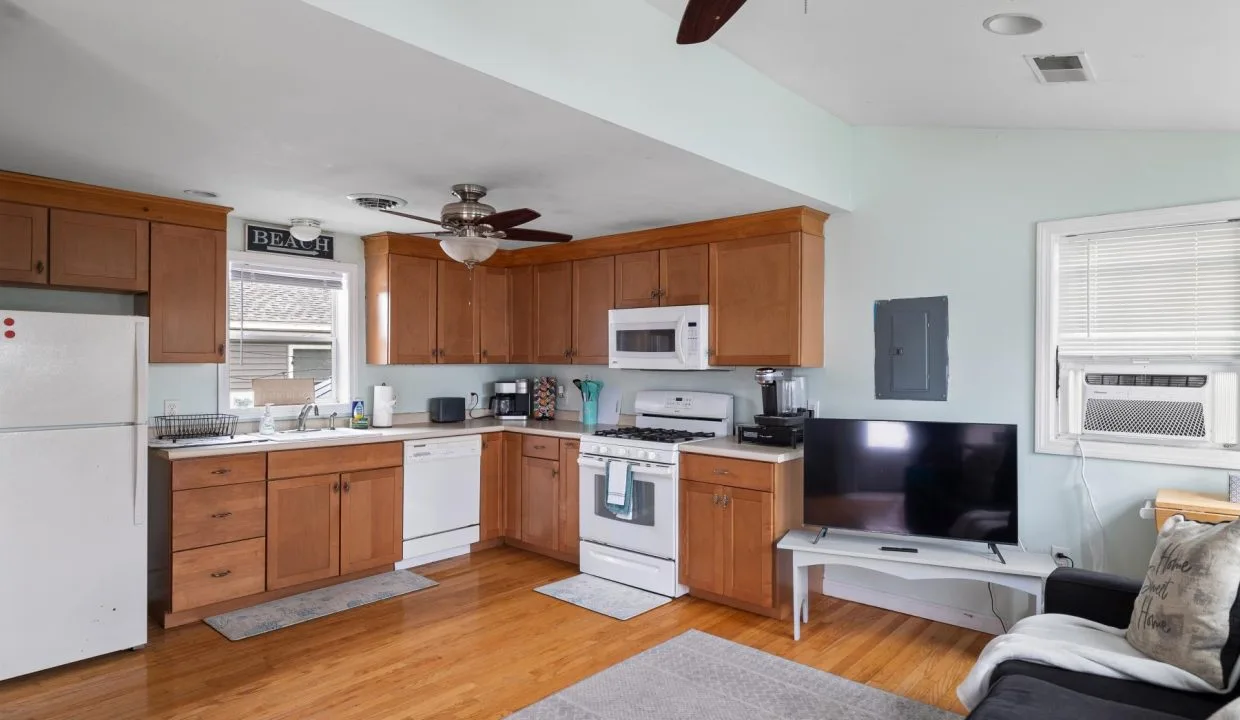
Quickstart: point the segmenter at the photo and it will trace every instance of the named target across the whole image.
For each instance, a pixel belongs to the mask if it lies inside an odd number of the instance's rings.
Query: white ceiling
[[[1240,130],[1240,45],[1235,34],[1240,26],[1240,1],[1223,0],[808,0],[808,14],[803,0],[750,0],[713,40],[771,78],[850,123],[882,125],[932,125],[977,127],[1190,130]],[[1070,53],[1085,50],[1097,75],[1097,83],[1051,86],[1038,84],[1022,56],[1026,54]],[[988,16],[1003,12],[1026,12],[1046,22],[1043,31],[1027,36],[1007,37],[987,33],[980,25]],[[651,4],[678,19],[686,0],[648,0]]]
[[[436,217],[452,183],[477,182],[492,188],[487,201],[502,209],[529,206],[544,214],[529,226],[583,237],[815,202],[806,197],[569,108],[293,0],[108,0],[0,0],[0,168],[178,197],[186,187],[213,190],[242,217],[280,222],[297,215],[320,218],[333,231],[364,233],[388,229],[421,233],[434,228],[352,207],[343,196],[355,192],[380,192],[409,199],[408,212]]]

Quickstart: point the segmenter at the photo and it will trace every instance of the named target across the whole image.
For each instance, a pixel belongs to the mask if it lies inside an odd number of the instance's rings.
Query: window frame
[[[344,402],[319,404],[320,415],[327,415],[335,411],[342,417],[352,417],[351,398],[360,395],[359,377],[363,328],[361,316],[362,295],[359,280],[359,267],[353,263],[263,254],[233,250],[228,252],[228,273],[231,278],[232,263],[238,263],[265,268],[275,272],[283,270],[304,270],[340,273],[343,279],[346,306],[342,311],[338,308],[336,342],[345,337],[347,345],[343,352],[333,351],[335,368],[332,377],[343,379],[347,384]],[[262,419],[263,411],[262,407],[230,408],[230,366],[227,356],[217,367],[217,406],[220,413],[237,415],[242,421]],[[287,405],[273,406],[273,418],[278,419],[292,419],[297,417],[301,406]],[[227,352],[231,352],[231,340],[226,344]]]
[[[1043,222],[1037,223],[1035,304],[1036,309],[1035,388],[1035,452],[1076,456],[1083,447],[1088,457],[1168,464],[1240,469],[1240,452],[1217,448],[1196,448],[1156,444],[1087,440],[1078,447],[1078,440],[1060,433],[1059,400],[1056,396],[1057,366],[1055,355],[1058,332],[1058,292],[1057,251],[1061,242],[1073,236],[1225,221],[1240,218],[1240,200],[1236,200]],[[1134,369],[1158,364],[1153,361],[1146,363],[1134,363]]]

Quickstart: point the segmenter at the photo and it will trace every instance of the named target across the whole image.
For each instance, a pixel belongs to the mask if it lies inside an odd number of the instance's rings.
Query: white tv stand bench
[[[1015,548],[1006,548],[1002,551],[1005,562],[983,545],[974,550],[955,546],[901,538],[828,533],[815,543],[816,532],[810,530],[791,530],[776,544],[780,551],[791,553],[793,569],[793,637],[800,640],[800,624],[809,620],[809,568],[814,566],[843,565],[863,568],[908,579],[944,579],[975,580],[1004,586],[1029,593],[1035,598],[1037,614],[1043,611],[1045,579],[1057,566],[1048,554],[1029,553]],[[883,551],[882,547],[916,548],[917,552]]]

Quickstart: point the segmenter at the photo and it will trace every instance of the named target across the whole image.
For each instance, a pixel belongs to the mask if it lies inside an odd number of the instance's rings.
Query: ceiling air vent
[[[347,198],[356,205],[366,209],[375,210],[385,210],[403,207],[408,203],[405,200],[397,197],[372,193],[360,193],[348,195]]]
[[[1094,80],[1094,74],[1086,56],[1084,52],[1074,54],[1026,56],[1027,61],[1040,83],[1064,83],[1089,82]]]

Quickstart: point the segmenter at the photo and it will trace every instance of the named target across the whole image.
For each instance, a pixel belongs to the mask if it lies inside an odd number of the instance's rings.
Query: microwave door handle
[[[683,313],[679,316],[676,336],[679,340],[676,344],[676,352],[679,365],[683,367],[687,364],[688,360],[685,349],[685,344],[687,343],[688,325],[687,315]]]

